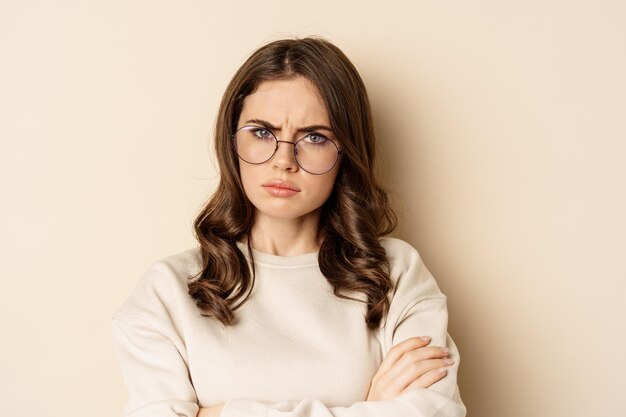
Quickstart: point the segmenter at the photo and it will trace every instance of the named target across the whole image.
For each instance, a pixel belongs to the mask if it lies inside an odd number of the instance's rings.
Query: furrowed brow
[[[301,132],[311,132],[319,130],[326,130],[332,133],[333,131],[329,126],[323,125],[317,124],[319,125],[313,125],[302,127],[297,129],[296,132],[300,133]],[[260,125],[269,129],[273,131],[281,131],[281,128],[275,126],[268,122],[264,120],[258,119],[251,119],[247,121],[246,120],[246,124],[250,123],[254,123]]]

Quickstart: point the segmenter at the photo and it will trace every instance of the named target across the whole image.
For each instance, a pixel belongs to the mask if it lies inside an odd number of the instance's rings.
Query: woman
[[[275,417],[362,417],[465,416],[465,410],[456,385],[459,353],[447,333],[446,299],[414,248],[399,239],[381,237],[394,229],[396,220],[374,175],[374,134],[366,90],[356,69],[337,47],[319,38],[273,41],[254,52],[233,77],[222,100],[216,124],[215,145],[221,173],[218,189],[194,222],[199,246],[153,263],[112,321],[116,351],[130,396],[124,415],[136,417],[172,416]]]

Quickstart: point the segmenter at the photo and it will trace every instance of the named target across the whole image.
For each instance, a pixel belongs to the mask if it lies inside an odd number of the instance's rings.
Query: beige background
[[[2,258],[0,301],[0,411],[5,416],[115,416],[120,414],[126,394],[110,343],[110,317],[152,261],[195,245],[190,228],[195,213],[214,188],[216,173],[209,140],[219,99],[231,75],[255,47],[283,36],[315,34],[324,35],[341,47],[361,71],[370,91],[380,143],[383,170],[404,219],[396,235],[417,247],[449,299],[450,329],[462,352],[460,387],[471,417],[626,416],[624,348],[626,277],[626,197],[624,191],[626,144],[626,6],[620,1],[338,1],[297,2],[105,1],[0,1],[0,237]]]

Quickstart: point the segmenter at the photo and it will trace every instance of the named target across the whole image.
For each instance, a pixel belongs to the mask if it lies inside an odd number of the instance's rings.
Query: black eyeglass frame
[[[337,156],[332,166],[326,171],[322,173],[315,173],[308,170],[302,166],[298,160],[296,149],[297,144],[315,132],[309,132],[299,139],[294,142],[289,141],[279,140],[273,131],[267,127],[254,125],[244,125],[235,131],[235,133],[230,135],[233,141],[234,150],[239,158],[247,163],[258,165],[265,163],[272,159],[275,155],[278,149],[280,143],[287,143],[293,145],[293,156],[298,166],[306,172],[312,175],[323,175],[331,171],[336,165],[344,151],[339,148],[335,141],[322,134],[318,134],[324,137],[334,145],[337,151]],[[266,130],[271,134],[275,141],[275,149],[269,158],[261,162],[250,162],[243,158],[239,153],[237,148],[236,137],[238,132],[245,128],[254,128]]]

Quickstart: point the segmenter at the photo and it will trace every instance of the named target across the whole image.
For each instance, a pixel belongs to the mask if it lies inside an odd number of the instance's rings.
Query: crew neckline
[[[252,252],[255,264],[262,265],[268,265],[278,267],[293,267],[318,266],[318,251],[298,255],[286,256],[276,255],[259,251],[253,248],[252,247]],[[237,241],[237,245],[242,252],[248,257],[248,249],[247,244]]]

